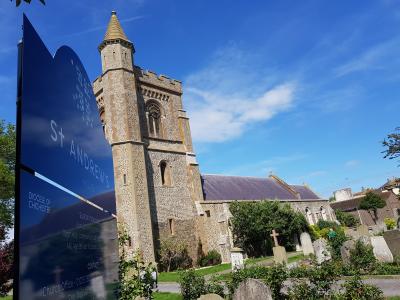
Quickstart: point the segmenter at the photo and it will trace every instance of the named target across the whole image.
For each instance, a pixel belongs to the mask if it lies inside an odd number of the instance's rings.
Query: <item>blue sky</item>
[[[400,124],[398,117],[400,105],[400,2],[392,0],[368,1],[164,1],[126,0],[102,1],[47,1],[46,7],[34,0],[30,5],[23,3],[18,9],[11,1],[0,1],[0,88],[1,92],[0,117],[10,122],[15,122],[16,44],[21,36],[22,12],[26,13],[53,54],[63,44],[71,46],[81,58],[92,80],[102,72],[97,47],[104,35],[111,11],[116,10],[126,33],[136,46],[135,62],[138,66],[184,81],[184,105],[190,117],[194,142],[202,173],[254,176],[267,176],[271,171],[290,183],[307,183],[318,193],[328,198],[335,189],[350,187],[356,191],[363,187],[378,187],[390,177],[399,175],[397,162],[383,159],[381,141]]]

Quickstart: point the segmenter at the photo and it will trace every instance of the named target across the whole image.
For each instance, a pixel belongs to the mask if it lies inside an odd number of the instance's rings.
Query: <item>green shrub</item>
[[[367,245],[362,242],[359,240],[357,240],[354,249],[350,249],[350,264],[356,269],[358,269],[362,271],[368,271],[372,270],[376,262],[376,260],[373,253],[373,249],[371,245]]]
[[[344,242],[348,239],[346,236],[342,227],[339,226],[334,229],[336,233],[337,234],[333,237],[328,239],[328,245],[330,246],[332,258],[335,259],[340,259],[341,257],[340,249]]]
[[[205,284],[205,280],[203,276],[197,275],[193,269],[185,271],[181,271],[179,281],[182,297],[183,295],[183,299],[187,300],[198,299],[201,295],[206,294]]]
[[[140,254],[136,253],[133,257],[128,257],[125,247],[127,246],[129,240],[129,236],[123,228],[119,234],[119,243],[121,251],[119,265],[119,281],[117,289],[118,299],[123,300],[128,300],[136,298],[138,296],[144,297],[147,299],[153,299],[152,293],[155,282],[151,273],[155,272],[155,268],[152,264],[148,264],[144,262]]]
[[[187,246],[184,242],[180,241],[173,237],[171,237],[160,240],[160,247],[158,251],[158,255],[159,265],[160,270],[168,272],[179,269],[187,269],[192,267],[192,258],[188,255]]]
[[[329,230],[330,228],[335,229],[340,226],[335,222],[323,220],[319,220],[317,223],[318,228],[321,229],[327,228]]]
[[[224,291],[224,286],[220,284],[215,276],[214,275],[210,282],[206,284],[206,292],[210,294],[217,294],[223,297],[225,296]]]
[[[183,299],[188,300],[193,300],[197,299],[202,295],[210,293],[214,293],[224,297],[224,287],[217,282],[214,277],[210,282],[211,283],[206,283],[204,277],[195,273],[196,272],[192,269],[184,271],[181,271],[179,275],[179,282]]]
[[[363,283],[359,275],[355,275],[348,281],[341,286],[345,289],[344,293],[339,295],[338,299],[349,300],[377,300],[384,299],[382,291],[378,288],[374,286]]]
[[[320,266],[314,266],[313,268],[309,268],[306,270],[300,268],[301,272],[292,270],[291,273],[301,277],[296,280],[295,281],[292,287],[290,287],[288,293],[289,299],[329,299],[333,295],[333,291],[331,289],[332,284],[335,282],[338,276],[338,269],[336,263],[331,261],[325,263]]]
[[[265,282],[270,288],[274,299],[284,299],[285,296],[279,291],[282,289],[283,283],[288,277],[287,268],[283,265],[275,265],[270,267],[257,267],[239,270],[232,274],[232,280],[229,282],[227,284],[230,294],[232,295],[241,282],[249,278],[259,279]]]
[[[400,265],[399,265],[396,263],[393,264],[389,263],[375,263],[374,268],[371,272],[371,274],[376,275],[400,275]]]
[[[298,280],[294,280],[293,285],[288,291],[288,298],[291,300],[303,300],[308,299],[312,300],[317,299],[315,294],[314,293],[313,289],[310,289],[310,286],[307,280],[308,279],[296,279]]]
[[[359,222],[359,220],[355,217],[349,213],[343,212],[339,210],[335,210],[336,217],[337,219],[341,224],[342,225],[349,227],[354,227],[358,226]]]
[[[392,218],[386,218],[385,217],[384,222],[388,230],[391,230],[395,228],[396,226],[396,221]]]
[[[320,238],[321,237],[319,231],[319,229],[317,225],[309,225],[308,228],[310,230],[308,230],[310,234],[312,241],[314,241]]]
[[[202,267],[216,265],[221,264],[222,261],[221,256],[216,250],[212,250],[207,253],[207,254],[203,256],[198,259],[198,265]]]

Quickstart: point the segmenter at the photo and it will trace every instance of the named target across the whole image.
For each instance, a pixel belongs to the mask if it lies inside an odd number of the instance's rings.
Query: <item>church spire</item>
[[[118,43],[118,42],[133,49],[133,44],[129,40],[125,34],[122,28],[118,19],[115,11],[112,11],[110,21],[109,21],[106,33],[102,42],[99,46],[99,50],[101,51],[101,50],[106,44],[113,43]]]
[[[121,39],[127,41],[129,41],[124,32],[116,15],[116,11],[112,11],[110,20],[107,29],[104,39],[105,40],[110,40]]]

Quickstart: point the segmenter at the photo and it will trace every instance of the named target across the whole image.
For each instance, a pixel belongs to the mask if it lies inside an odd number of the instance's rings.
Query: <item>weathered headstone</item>
[[[305,232],[302,232],[300,236],[300,241],[302,246],[303,254],[306,256],[312,254],[314,254],[314,250],[311,238],[309,233]]]
[[[399,257],[400,257],[400,230],[392,230],[384,233],[383,236],[394,258]]]
[[[286,251],[284,247],[280,246],[275,246],[277,247],[273,247],[274,262],[278,264],[282,264],[283,263],[287,264],[288,262]]]
[[[317,263],[320,264],[325,261],[327,261],[331,259],[331,254],[328,248],[326,240],[322,238],[319,239],[313,242],[313,246],[316,257]]]
[[[198,300],[223,300],[223,298],[217,294],[208,294],[204,295],[201,295],[199,299],[198,297]]]
[[[275,230],[272,230],[272,234],[269,236],[273,237],[274,241],[275,247],[273,247],[274,262],[278,264],[285,263],[286,263],[287,265],[288,261],[285,248],[281,246],[279,246],[277,238],[279,235]]]
[[[299,240],[299,237],[297,233],[296,232],[293,236],[293,241],[295,245],[295,251],[297,252],[301,252],[302,250],[301,244]]]
[[[368,225],[362,224],[357,227],[357,232],[359,236],[368,236],[369,234],[369,227],[367,226]]]
[[[371,237],[369,236],[362,235],[364,236],[361,236],[357,239],[359,240],[365,245],[371,245]]]
[[[240,283],[238,287],[235,291],[233,295],[233,300],[261,300],[259,299],[268,300],[272,300],[272,293],[270,289],[267,285],[260,281],[255,279],[250,278]]]
[[[239,248],[236,247],[231,249],[231,262],[232,270],[235,271],[241,269],[245,268],[244,267],[243,250],[240,248]]]
[[[385,262],[393,262],[393,256],[383,236],[374,236],[372,237],[371,238],[371,244],[373,248],[373,252],[375,257],[378,261]]]
[[[355,241],[353,240],[349,240],[344,242],[340,249],[342,261],[347,264],[350,262],[350,250],[354,249],[355,247]]]

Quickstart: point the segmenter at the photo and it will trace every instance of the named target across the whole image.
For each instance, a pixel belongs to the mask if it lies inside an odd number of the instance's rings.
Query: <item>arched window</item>
[[[167,163],[166,161],[161,161],[160,163],[161,181],[162,185],[165,186],[171,186],[171,168]]]
[[[149,136],[154,137],[161,137],[161,111],[159,106],[154,102],[149,102],[146,106],[146,113]]]
[[[327,214],[325,208],[321,206],[320,209],[320,211],[322,219],[326,221],[328,218],[327,219]]]
[[[307,220],[310,225],[314,225],[315,224],[314,221],[313,216],[311,211],[308,207],[305,209],[306,215]]]

